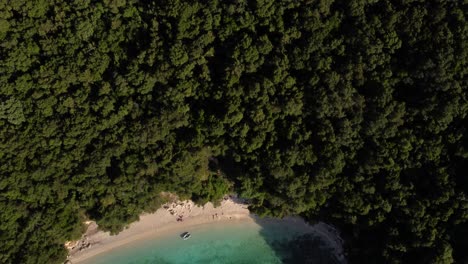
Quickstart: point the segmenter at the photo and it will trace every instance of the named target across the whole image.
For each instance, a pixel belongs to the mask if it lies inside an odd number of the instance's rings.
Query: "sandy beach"
[[[68,261],[74,264],[79,263],[84,263],[92,257],[132,242],[138,240],[161,235],[167,232],[179,231],[183,232],[194,226],[204,224],[211,223],[215,221],[230,221],[235,220],[254,221],[249,212],[247,205],[236,199],[237,198],[225,198],[221,203],[221,205],[215,208],[211,202],[203,206],[197,206],[191,201],[177,201],[163,205],[162,208],[151,214],[144,214],[140,216],[140,220],[129,225],[128,228],[116,235],[111,236],[108,232],[99,231],[95,222],[90,221],[86,222],[88,226],[87,230],[80,240],[67,242],[65,245],[69,250],[69,256]]]

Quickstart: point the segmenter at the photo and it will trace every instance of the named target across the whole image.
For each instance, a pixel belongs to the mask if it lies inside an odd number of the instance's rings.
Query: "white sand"
[[[155,213],[140,215],[140,221],[130,224],[128,228],[116,235],[112,236],[107,232],[97,231],[97,225],[93,222],[87,222],[89,228],[80,241],[68,242],[64,245],[69,249],[70,254],[68,260],[74,264],[82,262],[96,255],[137,240],[160,235],[170,231],[184,231],[195,225],[205,224],[215,221],[224,221],[228,222],[233,219],[241,219],[247,221],[255,221],[250,216],[246,205],[231,199],[222,200],[221,206],[214,208],[212,203],[208,203],[202,207],[197,206],[191,201],[180,201],[165,205],[165,208],[158,209]],[[176,221],[181,214],[183,221]]]
[[[223,201],[219,207],[214,208],[213,204],[209,203],[201,207],[196,205],[191,201],[178,201],[164,205],[162,208],[151,214],[144,214],[140,216],[140,220],[131,224],[124,230],[117,235],[112,236],[107,232],[99,231],[95,222],[91,221],[85,222],[88,226],[87,232],[83,235],[81,240],[68,242],[64,245],[69,249],[69,261],[74,264],[79,263],[86,263],[92,257],[138,240],[156,237],[172,232],[184,232],[197,225],[207,224],[216,221],[221,221],[227,224],[236,220],[256,222],[255,216],[250,214],[246,204],[234,197]],[[343,248],[343,242],[335,228],[322,222],[311,226],[302,219],[297,217],[288,217],[286,220],[293,224],[311,228],[320,236],[325,239],[333,250],[340,263],[346,263]],[[182,215],[184,221],[177,221],[177,218]]]

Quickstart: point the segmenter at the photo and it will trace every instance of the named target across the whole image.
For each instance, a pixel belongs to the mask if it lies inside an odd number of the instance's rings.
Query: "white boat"
[[[179,236],[184,240],[186,240],[190,238],[191,236],[192,235],[188,232],[184,232]]]

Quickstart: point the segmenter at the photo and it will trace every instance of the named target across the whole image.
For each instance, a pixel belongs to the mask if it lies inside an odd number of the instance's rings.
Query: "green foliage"
[[[79,235],[84,217],[95,219],[103,229],[117,233],[144,211],[155,211],[163,201],[160,192],[170,191],[199,202],[219,201],[225,193],[234,190],[250,200],[252,210],[258,214],[278,216],[298,214],[310,219],[323,219],[340,226],[347,238],[350,262],[395,263],[408,262],[447,263],[466,260],[464,236],[468,218],[468,166],[468,117],[466,4],[461,1],[320,0],[196,1],[176,0],[154,1],[118,0],[88,1],[35,1],[17,0],[0,2],[0,183],[0,263],[58,263],[67,255],[62,243]]]
[[[25,121],[25,119],[21,103],[16,100],[12,99],[9,99],[5,102],[0,104],[0,117],[1,119],[5,119],[10,123],[16,125],[18,125]]]
[[[210,201],[213,201],[215,206],[220,205],[220,201],[221,201],[224,195],[231,192],[231,184],[225,179],[220,176],[215,174],[216,175],[211,175],[205,180],[201,182],[201,185],[199,191],[193,193],[193,198],[196,203],[201,205],[205,204]]]

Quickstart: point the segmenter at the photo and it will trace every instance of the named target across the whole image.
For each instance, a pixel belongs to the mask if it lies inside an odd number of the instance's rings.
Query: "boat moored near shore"
[[[179,236],[184,240],[186,240],[190,238],[191,236],[192,235],[188,232],[184,232]]]

